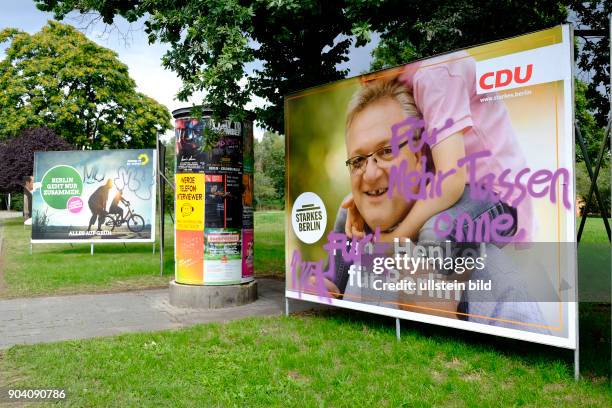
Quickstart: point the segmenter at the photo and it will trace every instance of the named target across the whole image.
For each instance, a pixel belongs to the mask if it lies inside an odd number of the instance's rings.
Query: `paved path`
[[[184,327],[199,323],[218,321],[225,321],[253,316],[280,315],[284,310],[284,282],[270,279],[258,279],[259,300],[251,304],[232,308],[212,310],[200,310],[176,308],[168,303],[168,289],[147,290],[109,294],[96,294],[0,300],[0,349],[9,347],[16,344],[29,344],[114,335],[132,332],[143,332]]]

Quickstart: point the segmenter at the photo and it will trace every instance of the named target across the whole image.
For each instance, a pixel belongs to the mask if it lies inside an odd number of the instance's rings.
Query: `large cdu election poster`
[[[286,156],[286,297],[574,349],[577,337],[574,144],[573,127],[572,31],[567,25],[422,60],[401,66],[315,87],[285,97]]]
[[[156,200],[155,149],[136,149],[134,150],[66,151],[62,152],[36,152],[34,159],[34,179],[32,229],[32,242],[153,242],[155,238],[155,206]]]

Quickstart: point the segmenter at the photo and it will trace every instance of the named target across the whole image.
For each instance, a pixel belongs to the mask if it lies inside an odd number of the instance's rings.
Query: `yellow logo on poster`
[[[175,202],[176,220],[176,230],[204,231],[204,195],[205,189],[204,178],[204,174],[176,174],[176,198]]]

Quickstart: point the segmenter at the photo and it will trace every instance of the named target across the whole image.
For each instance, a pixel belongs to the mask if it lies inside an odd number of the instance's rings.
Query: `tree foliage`
[[[571,0],[570,5],[576,16],[576,28],[600,31],[604,36],[591,36],[581,39],[581,46],[577,58],[578,66],[589,78],[585,95],[589,101],[598,125],[602,127],[606,125],[610,108],[610,57],[609,16],[612,12],[612,2],[608,0]]]
[[[601,167],[597,184],[600,194],[609,215],[611,211],[611,189],[610,170],[609,161]],[[576,195],[583,197],[586,201],[590,188],[591,184],[587,169],[584,162],[580,162],[576,164]],[[600,213],[601,209],[594,193],[592,199],[592,204],[588,211],[595,213]]]
[[[170,128],[170,116],[167,109],[152,99],[136,91],[136,84],[129,76],[128,67],[119,61],[115,52],[97,45],[73,27],[50,21],[41,31],[33,35],[14,29],[0,30],[0,43],[11,41],[0,64],[0,140],[13,137],[24,128],[47,126],[73,146],[92,148],[152,147],[155,143],[156,135]]]
[[[34,151],[58,151],[71,150],[74,148],[63,139],[59,137],[50,128],[42,127],[22,130],[17,137],[0,143],[0,191],[5,192],[21,192],[23,189],[23,181],[25,176],[33,176]]]
[[[476,2],[469,0],[436,0],[427,2],[409,2],[399,9],[397,16],[393,17],[381,32],[381,41],[373,53],[374,59],[372,68],[379,69],[408,62],[412,60],[471,46],[514,36],[550,27],[565,22],[567,15],[567,9],[563,2],[552,0],[507,1],[491,0],[484,0]]]
[[[84,12],[98,12],[105,23],[112,23],[118,14],[133,22],[142,17],[146,19],[145,26],[150,41],[160,41],[170,44],[170,49],[162,60],[163,65],[177,73],[183,83],[178,98],[185,101],[196,90],[206,90],[206,101],[220,117],[230,116],[242,120],[246,114],[244,107],[254,94],[270,102],[269,106],[255,110],[259,121],[277,132],[283,132],[283,97],[289,93],[323,83],[344,78],[349,71],[337,68],[338,64],[345,62],[351,42],[355,40],[362,45],[366,43],[373,28],[369,20],[381,21],[377,14],[390,7],[386,3],[369,0],[202,0],[169,1],[163,0],[133,1],[97,0],[36,0],[40,9],[54,12],[58,19],[75,9]],[[261,66],[244,83],[245,65],[258,60]]]
[[[172,185],[166,182],[164,191],[166,212],[172,214],[174,210],[174,201],[175,191],[173,186],[175,182],[175,171],[176,149],[176,140],[174,136],[164,142],[165,150],[164,164],[162,170],[167,179]]]
[[[221,116],[231,115],[240,120],[246,113],[243,106],[255,95],[271,102],[265,107],[256,109],[258,120],[270,129],[279,132],[283,131],[283,97],[291,92],[343,78],[349,73],[337,67],[347,61],[350,44],[363,45],[369,41],[371,32],[381,33],[381,40],[374,52],[374,69],[405,63],[415,59],[546,28],[565,22],[568,16],[568,6],[572,7],[580,22],[592,28],[600,28],[606,25],[605,14],[610,12],[611,2],[603,0],[583,1],[528,0],[524,1],[468,0],[301,0],[192,0],[173,1],[159,0],[136,1],[96,0],[36,0],[40,9],[54,12],[58,19],[74,10],[99,13],[104,22],[111,24],[118,15],[132,22],[144,18],[149,40],[168,43],[170,47],[162,62],[165,67],[176,72],[183,82],[178,99],[185,100],[197,90],[207,91],[206,102]],[[594,106],[599,124],[607,109],[602,95],[596,93],[606,81],[607,41],[586,46],[580,50],[579,60],[582,68],[594,71],[594,83],[588,85],[586,97],[598,99]],[[254,62],[262,66],[245,80],[245,67]]]
[[[579,127],[585,143],[591,164],[594,164],[598,157],[600,148],[605,136],[605,129],[598,124],[592,109],[591,100],[587,99],[588,89],[588,85],[576,78],[574,95],[575,105],[575,114],[576,122]],[[579,162],[584,161],[584,155],[576,139],[576,160]],[[605,160],[609,160],[609,156],[605,156]]]
[[[274,203],[281,206],[284,201],[285,181],[285,145],[284,136],[270,132],[265,132],[261,141],[255,140],[254,151],[255,160],[254,189],[255,199],[258,206],[267,205]]]

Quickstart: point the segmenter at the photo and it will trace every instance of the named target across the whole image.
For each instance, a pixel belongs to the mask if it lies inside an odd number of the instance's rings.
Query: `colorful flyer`
[[[184,173],[175,175],[176,185],[176,198],[175,202],[176,210],[176,229],[181,230],[198,231],[202,232],[204,228],[204,178],[204,174],[186,174]]]
[[[217,284],[221,285],[241,283],[242,273],[241,231],[237,229],[205,228],[205,242],[204,267],[204,284]]]
[[[254,223],[253,216],[254,218],[253,195],[253,185],[254,179],[253,174],[245,173],[242,177],[243,186],[242,191],[242,227],[245,229],[251,229],[254,227]]]
[[[206,174],[205,181],[205,214],[205,224],[206,228],[242,228],[242,205],[241,201],[242,177],[236,174]]]
[[[202,284],[204,279],[203,273],[204,257],[204,236],[203,231],[176,230],[175,235],[175,256],[176,260],[175,265],[175,278],[176,282],[184,284]]]
[[[250,281],[254,279],[254,233],[253,229],[243,229],[242,232],[242,283]]]

